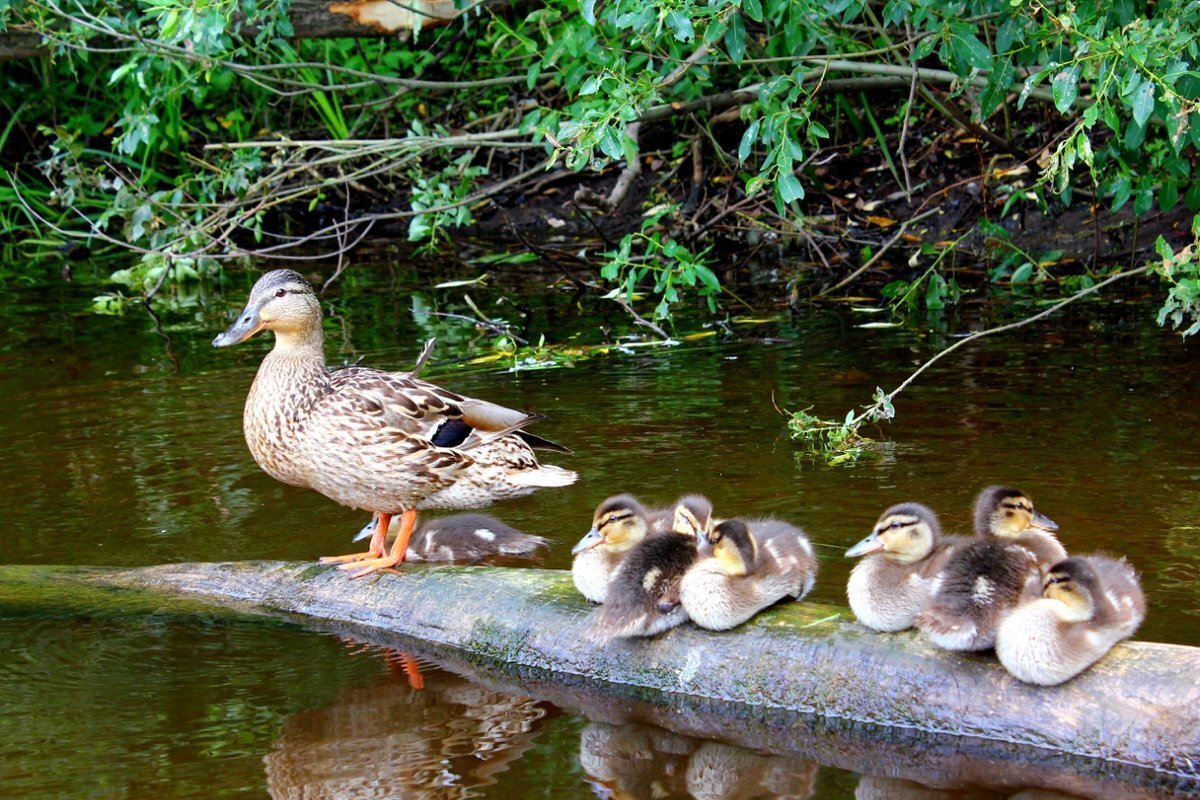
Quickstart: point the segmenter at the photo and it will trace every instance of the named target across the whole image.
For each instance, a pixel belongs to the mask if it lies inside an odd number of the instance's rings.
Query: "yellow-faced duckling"
[[[860,622],[873,630],[890,632],[912,628],[916,616],[923,608],[936,584],[936,577],[956,545],[966,540],[961,537],[943,536],[937,515],[928,506],[909,502],[895,505],[887,509],[876,522],[871,534],[846,552],[847,557],[866,556],[853,568],[847,587],[847,594],[851,608]]]
[[[652,534],[668,530],[671,522],[671,511],[658,509],[648,510],[631,494],[622,494],[607,498],[596,507],[591,529],[573,548],[572,576],[575,586],[585,598],[596,603],[604,603],[607,597],[609,584],[617,568],[631,550]]]
[[[1049,566],[1043,559],[1061,560],[1065,552],[1052,534],[1058,525],[1035,510],[1027,494],[1009,487],[991,486],[979,494],[975,507],[976,536],[954,549],[937,575],[935,587],[926,605],[914,620],[915,625],[935,644],[946,649],[972,651],[994,647],[997,627],[1007,614],[1018,605],[1027,586],[1038,586],[1043,571]]]
[[[1060,527],[1055,522],[1036,510],[1031,499],[1021,490],[1004,486],[992,486],[983,490],[976,500],[975,509],[974,529],[977,536],[991,535],[1011,541],[1031,551],[1043,570],[1067,558],[1068,553],[1053,533]]]
[[[815,581],[817,564],[812,547],[802,530],[781,520],[765,519],[747,523],[737,519],[728,519],[721,522],[698,536],[699,558],[683,577],[680,589],[681,605],[687,615],[697,626],[712,630],[727,630],[745,622],[761,610],[788,596],[799,600],[811,589]]]
[[[701,495],[689,495],[679,499],[674,508],[671,531],[648,538],[631,550],[613,575],[604,605],[594,613],[591,631],[593,638],[604,639],[651,636],[678,625],[688,619],[680,603],[680,586],[684,576],[697,558],[697,537],[712,529],[712,504]]]
[[[411,537],[404,560],[447,562],[472,562],[495,556],[530,556],[547,544],[546,538],[521,532],[492,516],[478,513],[464,513],[423,521]],[[355,538],[355,542],[374,535],[376,523],[373,519]],[[393,519],[389,527],[389,533],[397,534],[400,526],[399,519]]]
[[[1069,558],[1052,567],[1042,583],[1039,597],[1013,610],[1000,625],[996,641],[997,656],[1006,669],[1021,681],[1047,686],[1059,684],[1080,673],[1106,654],[1116,643],[1132,635],[1144,619],[1145,603],[1136,572],[1126,561],[1097,556]]]
[[[247,305],[232,325],[212,342],[217,348],[235,345],[266,329],[275,332],[275,347],[263,360],[245,402],[243,425],[248,446],[257,464],[278,481],[315,490],[344,505],[370,510],[376,515],[376,529],[367,552],[321,559],[323,563],[338,563],[356,578],[403,562],[419,508],[469,509],[528,494],[539,488],[571,485],[577,473],[539,463],[532,448],[566,449],[521,430],[540,417],[451,392],[415,377],[420,367],[404,374],[354,366],[332,371],[327,368],[323,348],[322,310],[312,285],[296,271],[281,269],[264,274],[253,286]],[[392,516],[401,516],[402,527],[389,553],[385,554],[386,533]]]

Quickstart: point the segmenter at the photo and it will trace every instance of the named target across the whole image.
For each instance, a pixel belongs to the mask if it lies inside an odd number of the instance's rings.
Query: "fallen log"
[[[567,572],[536,569],[406,566],[403,572],[350,582],[342,572],[314,565],[272,562],[181,564],[126,570],[65,571],[61,581],[100,590],[116,587],[155,594],[190,605],[199,601],[242,612],[293,615],[403,646],[410,636],[420,651],[443,654],[519,684],[587,698],[583,705],[641,707],[640,716],[692,732],[753,742],[753,746],[827,749],[830,745],[788,741],[789,737],[873,740],[919,754],[943,750],[978,755],[995,769],[996,759],[1107,777],[1118,775],[1120,784],[1152,787],[1157,797],[1197,789],[1200,767],[1200,648],[1139,642],[1123,643],[1088,672],[1056,688],[1031,687],[1014,680],[991,657],[941,652],[911,633],[881,635],[862,629],[845,609],[806,602],[781,605],[730,632],[712,633],[685,626],[651,640],[621,641],[600,647],[585,635],[591,606],[574,592]]]

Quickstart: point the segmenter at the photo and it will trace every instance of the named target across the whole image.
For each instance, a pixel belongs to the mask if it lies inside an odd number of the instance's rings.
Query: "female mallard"
[[[936,576],[956,546],[966,541],[963,537],[943,536],[936,513],[922,504],[909,502],[895,505],[883,512],[870,535],[846,552],[847,557],[866,556],[853,569],[846,589],[851,609],[862,624],[876,631],[893,632],[911,628],[917,615],[923,608],[936,584]]]
[[[1006,615],[1017,606],[1027,586],[1038,583],[1045,568],[1043,560],[1062,548],[1050,533],[1058,527],[1053,522],[1034,510],[1032,503],[1024,492],[1006,487],[989,487],[978,496],[975,510],[976,536],[955,549],[935,578],[936,587],[914,623],[936,645],[949,650],[985,650],[994,646],[997,629]]]
[[[539,417],[481,400],[461,396],[416,378],[416,373],[391,373],[358,366],[332,371],[326,367],[323,349],[322,313],[312,285],[293,270],[276,270],[262,276],[254,286],[245,309],[228,329],[213,340],[216,347],[236,345],[264,329],[275,332],[275,347],[263,360],[246,401],[243,418],[245,438],[255,460],[270,476],[289,484],[313,489],[344,505],[370,510],[378,517],[368,552],[321,559],[322,563],[339,563],[357,578],[403,561],[419,508],[466,509],[532,493],[538,488],[564,486],[576,481],[576,472],[539,464],[531,448],[564,449],[521,429]],[[402,526],[390,552],[385,555],[386,532],[392,515],[401,515]]]
[[[590,629],[594,638],[603,639],[652,636],[687,621],[687,616],[681,606],[680,590],[682,579],[697,558],[697,539],[712,528],[712,504],[700,494],[681,497],[673,507],[671,531],[650,536],[629,552],[612,576],[604,605],[594,613]]]
[[[1054,566],[1044,580],[1037,598],[1020,606],[1009,614],[1000,625],[996,639],[996,655],[1008,671],[1022,681],[1046,686],[1059,684],[1078,674],[1105,655],[1116,643],[1132,635],[1145,617],[1145,602],[1136,573],[1124,559],[1116,560],[1100,556],[1071,557]]]
[[[670,530],[673,512],[661,509],[648,510],[632,495],[622,494],[608,498],[599,504],[594,513],[592,527],[573,548],[572,577],[576,587],[590,602],[605,603],[610,580],[625,557],[649,535]]]
[[[788,596],[799,600],[813,587],[817,570],[817,562],[811,545],[802,530],[781,520],[767,518],[747,523],[737,519],[725,520],[698,535],[699,558],[683,577],[680,588],[681,606],[688,617],[700,627],[712,630],[727,630],[745,622],[761,610]]]
[[[463,513],[422,521],[412,535],[406,551],[405,561],[472,562],[495,556],[529,556],[548,544],[544,537],[524,533],[489,515],[478,513]],[[373,520],[355,536],[355,541],[372,537],[377,523]],[[398,533],[401,526],[399,519],[392,519],[388,531]]]

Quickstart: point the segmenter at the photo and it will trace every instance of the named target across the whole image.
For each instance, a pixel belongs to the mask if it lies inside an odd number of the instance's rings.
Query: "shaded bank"
[[[741,732],[737,738],[768,744],[833,728],[856,739],[930,744],[956,737],[973,737],[981,753],[1011,761],[1060,761],[1063,769],[1092,758],[1142,767],[1125,780],[1163,786],[1200,775],[1200,688],[1193,678],[1200,670],[1200,649],[1138,642],[1121,645],[1092,670],[1062,686],[1048,689],[1020,685],[990,658],[938,652],[912,634],[875,635],[852,623],[847,610],[803,602],[777,608],[734,631],[715,635],[684,626],[653,640],[597,646],[583,635],[590,606],[576,595],[564,571],[455,567],[405,568],[405,572],[352,583],[340,572],[305,564],[268,562],[218,564],[180,564],[119,571],[67,571],[59,582],[68,595],[80,583],[94,593],[124,587],[184,600],[189,608],[195,599],[247,613],[284,612],[342,625],[378,638],[396,635],[419,639],[426,647],[510,678],[577,687],[582,696],[611,697],[671,712],[667,715],[701,733]],[[3,584],[21,575],[21,567],[4,570]],[[1118,767],[1098,763],[1093,771],[1107,774]],[[38,578],[53,580],[54,572],[43,567]],[[720,731],[711,730],[713,720],[722,720]]]

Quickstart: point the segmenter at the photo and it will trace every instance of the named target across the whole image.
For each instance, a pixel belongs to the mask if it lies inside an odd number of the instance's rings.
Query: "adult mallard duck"
[[[700,556],[683,577],[680,588],[680,601],[685,614],[699,627],[714,630],[727,630],[745,622],[761,610],[788,596],[800,600],[814,585],[818,563],[804,531],[778,519],[768,518],[747,522],[737,519],[725,520],[698,534],[697,544]]]
[[[525,533],[510,526],[493,516],[479,513],[463,513],[422,521],[412,535],[406,552],[405,561],[472,562],[495,556],[529,556],[547,545],[547,540],[543,537]],[[358,541],[373,536],[377,524],[373,519],[353,540]],[[398,534],[402,522],[397,518],[392,518],[388,532]]]
[[[467,509],[530,493],[539,488],[565,486],[576,481],[576,472],[540,464],[531,448],[565,449],[521,429],[539,417],[451,392],[417,378],[415,373],[393,373],[357,366],[331,371],[325,366],[321,308],[311,284],[293,270],[274,270],[258,279],[239,318],[212,342],[217,347],[233,346],[266,329],[275,332],[275,346],[262,362],[246,401],[243,419],[245,437],[253,458],[270,476],[289,484],[313,489],[344,505],[373,511],[377,526],[367,552],[323,558],[321,563],[337,563],[357,577],[402,563],[419,509]],[[386,531],[394,514],[403,522],[390,552],[385,554]]]
[[[599,640],[652,636],[687,621],[687,616],[681,606],[680,589],[682,579],[697,558],[697,538],[712,529],[712,503],[702,495],[686,495],[673,506],[671,530],[645,539],[628,553],[612,576],[604,605],[594,612],[590,632],[591,636]]]
[[[985,650],[994,646],[997,629],[1006,615],[1017,606],[1027,586],[1038,583],[1045,568],[1043,560],[1062,548],[1049,533],[1058,528],[1052,521],[1035,511],[1027,495],[1010,487],[988,487],[977,498],[975,513],[976,536],[953,551],[935,578],[936,586],[925,606],[913,622],[935,645],[952,650]]]
[[[908,502],[890,506],[877,520],[871,534],[846,552],[847,557],[865,556],[853,569],[847,585],[847,594],[851,608],[861,623],[876,631],[893,632],[910,628],[935,587],[937,576],[956,546],[967,540],[943,535],[937,516],[930,508],[919,503]]]
[[[995,645],[998,658],[1008,671],[1022,681],[1046,686],[1059,684],[1078,674],[1105,655],[1116,643],[1132,635],[1144,619],[1145,602],[1136,573],[1126,561],[1097,556],[1068,558],[1050,569],[1034,599],[1023,604],[1009,614],[999,626]]]

